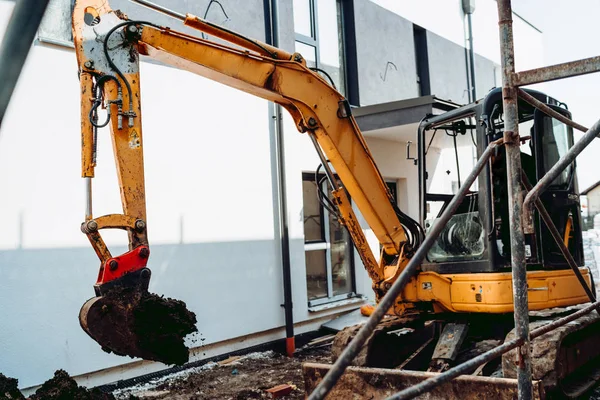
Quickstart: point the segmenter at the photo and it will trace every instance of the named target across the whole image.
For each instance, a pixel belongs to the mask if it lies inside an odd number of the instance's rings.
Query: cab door
[[[584,264],[582,243],[580,206],[577,182],[575,161],[564,170],[540,196],[542,202],[548,211],[553,221],[564,240],[568,242],[568,248],[576,262],[581,266]],[[554,166],[557,162],[572,146],[574,141],[572,128],[536,109],[534,120],[534,145],[536,156],[536,175],[538,180]],[[569,268],[567,263],[544,223],[538,217],[536,223],[537,227],[536,231],[541,243],[543,265],[545,269],[558,269]],[[565,109],[555,106],[550,106],[555,110],[570,118],[570,113]]]

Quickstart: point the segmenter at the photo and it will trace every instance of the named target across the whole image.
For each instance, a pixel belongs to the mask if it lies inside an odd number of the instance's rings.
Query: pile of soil
[[[85,304],[80,315],[83,329],[96,341],[101,345],[104,351],[126,356],[135,357],[171,364],[181,365],[187,362],[189,358],[189,351],[183,342],[186,336],[197,331],[196,325],[197,319],[194,313],[188,310],[185,302],[160,296],[144,291],[128,288],[112,289],[105,296],[93,298]]]
[[[6,377],[6,376],[0,373],[0,400],[18,400],[25,399],[24,397],[18,389],[18,380],[13,378]]]
[[[134,312],[135,318],[134,331],[139,338],[138,345],[145,351],[150,352],[154,355],[154,359],[167,364],[181,365],[189,361],[189,351],[183,342],[186,336],[197,331],[196,325],[197,321],[195,313],[188,310],[185,302],[178,300],[162,297],[145,291]]]
[[[30,398],[30,400],[112,400],[116,399],[113,395],[108,393],[104,393],[97,389],[89,390],[83,387],[78,386],[76,382],[69,375],[65,370],[58,370],[54,373],[54,377],[45,382]]]

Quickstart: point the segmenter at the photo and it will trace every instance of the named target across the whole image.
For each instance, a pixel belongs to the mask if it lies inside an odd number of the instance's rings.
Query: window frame
[[[328,210],[319,203],[322,225],[323,241],[318,241],[312,240],[308,241],[304,240],[304,252],[325,250],[327,286],[327,296],[316,299],[308,299],[308,306],[313,307],[331,303],[351,298],[357,297],[356,288],[356,284],[354,254],[355,248],[350,236],[347,237],[347,243],[349,246],[349,253],[348,264],[350,284],[350,291],[345,293],[334,295],[333,280],[333,270],[331,250],[330,224],[329,221],[330,215]],[[308,181],[314,183],[315,179],[315,172],[302,172],[302,182]],[[323,192],[328,193],[328,183],[324,180]],[[319,179],[325,177],[325,174],[318,174]],[[337,175],[334,176],[337,180]],[[307,272],[305,275],[308,278]]]
[[[354,10],[346,5],[346,1],[342,0],[335,0],[338,12],[337,16],[341,32],[340,39],[340,48],[341,52],[340,59],[340,68],[343,73],[340,84],[344,86],[336,89],[345,96],[350,89],[353,94],[349,99],[349,103],[358,105],[358,87],[349,89],[350,83],[348,75],[348,60],[349,44],[346,32],[348,24],[348,10]],[[310,10],[311,36],[307,36],[297,32],[294,27],[294,41],[314,48],[315,50],[315,68],[321,68],[321,61],[319,40],[318,17],[318,0],[308,0]],[[355,46],[355,40],[352,45]],[[353,47],[354,53],[357,53]]]

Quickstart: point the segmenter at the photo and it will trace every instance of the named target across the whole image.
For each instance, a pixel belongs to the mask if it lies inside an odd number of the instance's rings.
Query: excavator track
[[[554,393],[567,398],[578,398],[595,385],[600,379],[600,346],[598,346],[598,335],[600,331],[600,315],[596,312],[592,312],[543,335],[531,341],[531,349],[532,375],[534,380],[540,380],[548,393]],[[516,349],[504,354],[502,358],[502,371],[505,378],[517,378]],[[530,324],[531,331],[553,321],[557,317],[541,319]],[[516,336],[514,330],[507,335],[506,341],[512,339]],[[582,307],[574,307],[572,310],[576,311]]]
[[[410,317],[387,317],[377,325],[373,333],[366,341],[358,355],[353,360],[352,365],[367,367],[393,368],[403,361],[421,346],[424,332],[429,336],[433,335],[433,327],[425,326],[427,319],[418,315]],[[353,325],[342,330],[335,336],[332,348],[332,358],[334,362],[359,331],[362,325]]]
[[[595,311],[543,335],[531,341],[532,363],[532,373],[539,398],[579,398],[593,387],[600,379],[600,347],[596,344],[600,331],[600,315]],[[380,376],[388,371],[393,382],[404,379],[396,371],[406,371],[407,377],[416,381],[427,378],[427,366],[430,360],[442,326],[457,320],[453,319],[431,320],[431,316],[389,317],[382,321],[364,344],[351,365],[370,371],[372,367]],[[466,319],[462,319],[461,324],[467,321],[470,327],[469,336],[462,345],[454,365],[464,362],[501,344],[503,340],[512,340],[515,336],[511,315],[493,316],[497,323],[491,324],[487,315],[471,315]],[[502,382],[513,380],[515,389],[517,376],[516,349],[475,369],[464,377],[472,384],[471,379],[475,377],[482,378],[482,385],[493,385],[499,377]],[[531,313],[530,329],[533,330],[580,309],[586,305],[546,310],[542,313]],[[332,347],[332,360],[336,360],[360,329],[361,325],[344,328],[337,334]],[[511,385],[506,394],[509,399],[513,389]],[[417,379],[414,374],[424,374]]]

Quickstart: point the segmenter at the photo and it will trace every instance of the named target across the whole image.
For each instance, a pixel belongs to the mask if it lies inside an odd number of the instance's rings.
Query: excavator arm
[[[184,18],[184,24],[244,48],[237,48],[192,36],[142,21],[130,21],[121,13],[110,9],[107,2],[102,0],[81,0],[76,3],[73,15],[74,38],[80,71],[82,106],[82,175],[89,183],[94,176],[96,131],[101,122],[94,121],[94,112],[103,101],[108,110],[124,214],[93,218],[91,211],[91,189],[88,189],[88,210],[83,228],[105,268],[117,258],[111,256],[97,231],[107,228],[126,229],[129,233],[130,251],[120,258],[138,251],[146,261],[149,254],[146,235],[142,132],[140,98],[139,54],[146,55],[165,63],[200,75],[281,105],[291,114],[299,131],[304,132],[314,141],[317,150],[332,166],[381,244],[387,260],[399,256],[410,239],[377,167],[353,116],[347,100],[320,75],[308,68],[303,57],[297,53],[291,54],[211,24],[189,14]],[[340,211],[341,222],[348,228],[371,277],[376,282],[385,279],[384,266],[376,262],[342,188],[334,182],[334,198]],[[126,258],[124,267],[126,271],[142,268],[142,263]],[[123,274],[107,274],[107,281]]]
[[[89,335],[105,347],[113,350],[119,340],[112,335],[109,339],[104,333],[115,330],[116,321],[130,319],[125,314],[112,319],[101,318],[100,308],[106,305],[102,298],[116,288],[132,287],[142,291],[147,290],[151,272],[146,266],[150,253],[147,236],[144,181],[142,118],[140,92],[139,55],[145,55],[162,62],[197,74],[281,105],[290,113],[299,131],[307,134],[314,143],[332,187],[332,201],[336,205],[340,222],[349,232],[379,297],[390,286],[406,264],[410,253],[422,236],[417,223],[409,218],[396,207],[353,116],[348,101],[319,74],[309,68],[301,54],[292,54],[209,23],[193,15],[181,16],[183,23],[229,43],[223,44],[182,33],[147,22],[130,20],[119,11],[112,11],[106,0],[77,0],[73,14],[73,33],[81,85],[82,175],[86,181],[87,205],[82,231],[86,234],[101,262],[99,275],[95,285],[96,297],[87,302],[80,314],[81,325]],[[97,130],[107,124],[110,128],[121,194],[123,213],[95,217],[92,212],[92,180],[96,163]],[[116,257],[111,254],[99,233],[103,229],[120,229],[128,231],[129,251]],[[380,262],[376,261],[346,194],[346,189],[379,240],[382,250]],[[142,356],[139,352],[120,347],[117,352]],[[106,117],[100,118],[97,111],[102,107],[107,109]],[[334,177],[331,166],[343,184],[342,188]]]

